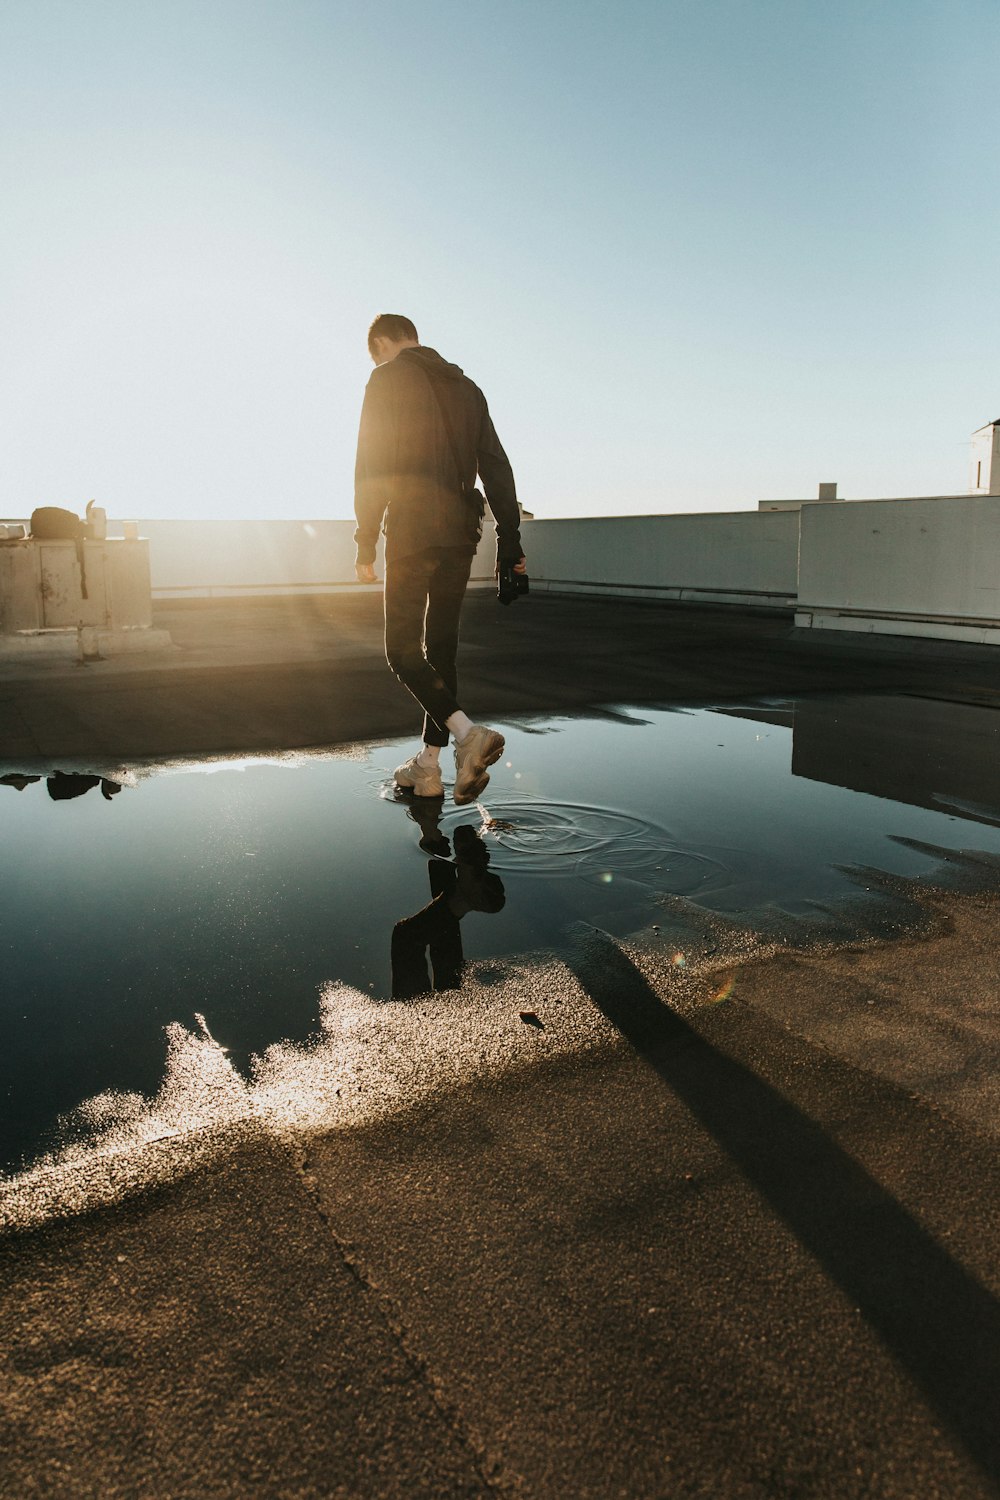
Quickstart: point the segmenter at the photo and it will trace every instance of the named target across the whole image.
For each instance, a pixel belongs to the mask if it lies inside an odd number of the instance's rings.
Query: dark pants
[[[436,547],[393,561],[386,566],[384,591],[386,655],[389,667],[425,710],[423,737],[425,744],[445,746],[450,738],[444,722],[461,707],[457,701],[457,653],[461,607],[470,574],[473,553],[463,547]]]

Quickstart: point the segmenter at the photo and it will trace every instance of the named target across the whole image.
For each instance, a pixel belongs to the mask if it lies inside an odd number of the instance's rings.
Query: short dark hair
[[[417,331],[412,321],[403,315],[383,313],[375,317],[368,330],[368,350],[373,353],[373,343],[376,338],[382,337],[398,342],[409,339],[416,343],[420,343]]]

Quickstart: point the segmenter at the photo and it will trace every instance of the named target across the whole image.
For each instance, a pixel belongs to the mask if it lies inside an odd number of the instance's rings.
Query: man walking
[[[375,583],[374,561],[379,528],[385,529],[385,648],[389,667],[425,710],[422,750],[395,771],[396,784],[420,797],[443,797],[439,752],[454,737],[456,804],[476,801],[489,781],[488,768],[503,754],[504,736],[486,726],[473,724],[458,703],[456,662],[461,607],[483,523],[483,498],[475,487],[477,471],[498,527],[498,566],[525,570],[519,532],[520,515],[511,467],[494,429],[483,393],[460,369],[420,343],[413,322],[398,314],[381,314],[369,327],[368,348],[376,367],[367,385],[360,422],[355,481],[357,576],[360,582]]]

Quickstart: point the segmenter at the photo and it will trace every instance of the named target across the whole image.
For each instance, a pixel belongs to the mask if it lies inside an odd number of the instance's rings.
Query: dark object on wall
[[[69,510],[50,506],[36,509],[32,514],[30,531],[33,537],[43,540],[67,540],[78,541],[87,535],[87,526],[85,521]]]
[[[529,591],[529,579],[527,574],[517,572],[513,563],[499,566],[498,575],[498,598],[502,604],[509,605],[522,595],[526,595]]]

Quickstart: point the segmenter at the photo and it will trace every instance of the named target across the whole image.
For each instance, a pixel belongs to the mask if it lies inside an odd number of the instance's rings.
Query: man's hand
[[[526,571],[526,560],[523,554],[516,560],[509,554],[503,562],[498,559],[497,571],[498,583],[498,597],[501,604],[509,605],[522,595],[528,593],[529,583]]]
[[[355,568],[357,579],[359,583],[368,584],[372,584],[378,581],[373,564],[368,564],[356,563]]]

